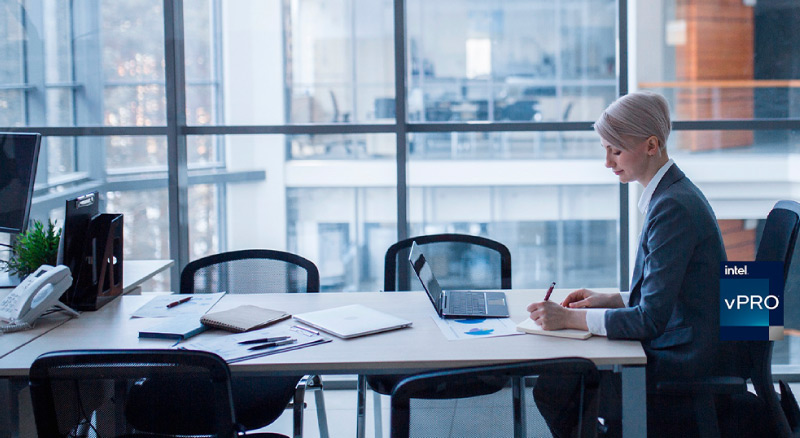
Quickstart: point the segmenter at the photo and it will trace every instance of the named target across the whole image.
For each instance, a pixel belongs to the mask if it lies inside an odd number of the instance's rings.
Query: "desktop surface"
[[[437,316],[426,295],[421,292],[376,293],[367,293],[226,295],[212,310],[217,311],[248,304],[286,311],[293,314],[358,303],[412,321],[412,328],[347,340],[335,339],[330,343],[290,352],[251,360],[231,365],[232,373],[251,373],[268,372],[276,374],[318,373],[323,374],[403,374],[426,370],[538,359],[575,356],[586,357],[599,365],[645,365],[646,359],[639,341],[610,341],[603,337],[594,337],[587,340],[574,340],[532,335],[523,335],[477,339],[466,341],[448,341],[434,322]],[[95,312],[84,312],[81,317],[65,323],[0,359],[0,376],[26,376],[33,360],[44,352],[65,349],[169,348],[174,342],[156,339],[138,339],[138,331],[153,324],[153,320],[148,318],[131,319],[129,315],[151,298],[145,296],[124,296]],[[512,321],[519,322],[527,317],[526,306],[532,301],[543,297],[544,291],[508,290],[507,294]],[[225,336],[225,332],[212,330],[198,336]],[[557,292],[553,299],[559,300],[567,291]],[[291,325],[297,321],[289,320],[278,324]]]

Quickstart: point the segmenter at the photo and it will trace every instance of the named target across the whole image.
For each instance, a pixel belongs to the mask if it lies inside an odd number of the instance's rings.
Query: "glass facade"
[[[652,89],[666,95],[673,109],[674,129],[668,147],[683,170],[704,191],[721,222],[730,260],[752,258],[767,212],[778,199],[796,199],[800,186],[798,85],[800,6],[777,0],[750,2],[708,1],[486,0],[399,1],[404,15],[396,16],[398,2],[385,0],[254,0],[114,1],[0,0],[0,130],[29,128],[44,133],[32,217],[62,219],[65,199],[98,189],[104,209],[125,214],[125,256],[129,259],[177,259],[175,271],[144,287],[153,290],[174,290],[179,266],[214,252],[256,247],[292,251],[312,260],[320,269],[324,291],[378,290],[382,285],[383,255],[390,243],[412,235],[446,232],[476,234],[502,241],[512,250],[514,288],[541,288],[555,280],[562,287],[626,287],[642,219],[636,207],[641,187],[621,185],[603,165],[603,152],[590,124],[622,90]],[[794,364],[790,339],[775,350],[778,363]],[[787,327],[800,330],[800,322],[787,313]]]

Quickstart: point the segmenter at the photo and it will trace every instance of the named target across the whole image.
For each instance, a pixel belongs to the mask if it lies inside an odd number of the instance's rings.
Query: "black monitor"
[[[38,161],[41,139],[41,135],[36,133],[0,133],[0,232],[17,234],[26,230],[29,216]]]

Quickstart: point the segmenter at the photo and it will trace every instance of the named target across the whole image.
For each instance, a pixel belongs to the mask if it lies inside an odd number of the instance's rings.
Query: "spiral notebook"
[[[251,305],[243,305],[235,308],[223,311],[210,313],[204,315],[199,319],[204,325],[233,332],[244,332],[261,328],[289,318],[291,315],[283,311],[268,309]]]

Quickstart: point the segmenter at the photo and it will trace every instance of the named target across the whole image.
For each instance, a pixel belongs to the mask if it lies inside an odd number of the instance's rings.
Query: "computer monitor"
[[[41,135],[34,133],[0,133],[0,232],[17,234],[26,230],[29,216],[38,161],[41,139]]]

